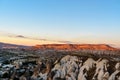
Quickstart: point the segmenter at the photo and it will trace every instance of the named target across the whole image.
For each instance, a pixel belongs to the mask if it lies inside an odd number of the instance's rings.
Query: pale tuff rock
[[[103,78],[107,78],[108,74],[109,76],[109,71],[108,73],[107,68],[109,65],[108,63],[109,61],[105,59],[101,59],[103,60],[97,62],[96,65],[96,69],[95,74],[93,78],[95,80],[95,79],[99,80],[103,80]]]
[[[120,67],[120,63],[117,63],[115,66],[116,71],[114,73],[110,74],[108,70],[109,65],[110,67],[109,60],[105,59],[103,59],[101,58],[96,61],[92,58],[89,58],[83,62],[83,60],[76,56],[72,56],[68,55],[62,58],[60,59],[62,60],[57,61],[53,68],[52,67],[51,72],[55,73],[54,74],[52,78],[49,80],[116,80],[117,77],[117,80],[119,80]],[[47,80],[47,75],[45,76],[39,76],[42,77],[43,80]],[[91,69],[93,74],[94,72],[94,74],[90,76],[91,71]]]
[[[80,68],[78,76],[78,80],[87,80],[86,76],[87,77],[88,76],[87,72],[91,69],[95,67],[95,62],[92,58],[88,58],[84,63],[82,67]]]
[[[115,80],[117,77],[117,80],[120,80],[120,62],[116,64],[115,67],[116,71],[113,73],[112,74],[109,78],[109,80]],[[118,76],[116,75],[119,74]]]
[[[46,80],[120,80],[120,62],[116,63],[117,64],[113,67],[116,69],[113,73],[109,73],[109,70],[108,69],[110,65],[109,62],[109,60],[103,58],[103,59],[101,58],[97,60],[95,60],[92,58],[87,58],[87,60],[82,60],[82,58],[75,56],[68,55],[55,62],[54,67],[52,67],[51,69],[50,64],[46,64],[46,68],[44,73],[41,72],[39,68],[42,65],[40,61],[39,64],[37,68],[36,67],[37,71],[33,73],[32,79],[35,80],[39,79]],[[48,75],[51,74],[51,76]]]

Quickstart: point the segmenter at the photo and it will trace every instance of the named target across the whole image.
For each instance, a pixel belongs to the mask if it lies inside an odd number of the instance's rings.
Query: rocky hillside
[[[17,65],[17,69],[16,67],[9,68],[9,66],[8,66],[6,71],[4,71],[5,67],[3,64],[2,68],[3,66],[3,73],[0,74],[0,80],[120,80],[120,59],[114,59],[109,57],[103,58],[96,56],[91,57],[87,56],[86,57],[84,56],[68,55],[66,55],[62,57],[54,60],[52,59],[54,56],[50,59],[46,59],[40,58],[35,62],[28,62],[19,64],[17,63],[13,63]]]
[[[47,44],[43,45],[38,45],[31,47],[34,49],[44,49],[42,50],[48,49],[61,50],[85,50],[83,49],[90,50],[117,50],[117,49],[105,44]]]

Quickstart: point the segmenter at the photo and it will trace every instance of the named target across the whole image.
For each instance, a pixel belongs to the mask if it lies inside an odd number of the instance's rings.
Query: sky
[[[70,43],[81,44],[108,44],[120,47],[120,0],[0,0],[0,42],[10,43],[26,45],[47,44],[51,44],[56,43],[61,44],[65,43],[70,44]]]

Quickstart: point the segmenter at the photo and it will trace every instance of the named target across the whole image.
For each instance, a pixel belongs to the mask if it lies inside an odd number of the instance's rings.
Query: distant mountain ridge
[[[0,42],[0,49],[15,49],[24,48],[28,48],[30,46],[21,45],[13,44]]]
[[[29,46],[21,45],[6,43],[0,42],[0,49],[13,49],[26,48],[32,50],[40,50],[38,49],[43,50],[51,49],[56,50],[85,50],[83,49],[92,50],[120,50],[120,49],[115,48],[110,46],[111,45],[103,44],[45,44],[41,45]]]
[[[61,50],[82,50],[86,49],[91,50],[118,50],[118,49],[110,46],[106,44],[45,44],[43,45],[37,45],[32,47],[32,49],[44,49],[42,50],[48,49]]]

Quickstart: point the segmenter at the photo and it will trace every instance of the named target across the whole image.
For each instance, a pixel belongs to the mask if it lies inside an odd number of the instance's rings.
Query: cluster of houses
[[[37,65],[36,62],[38,59],[38,57],[33,56],[21,55],[19,56],[17,56],[9,58],[0,57],[0,80],[8,80],[12,78],[12,80],[14,80],[14,78],[19,77],[20,77],[20,76],[23,72],[24,74],[26,70],[32,71],[30,72],[32,73],[35,66]],[[14,74],[15,73],[17,74]]]

